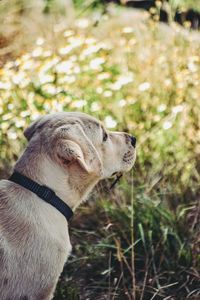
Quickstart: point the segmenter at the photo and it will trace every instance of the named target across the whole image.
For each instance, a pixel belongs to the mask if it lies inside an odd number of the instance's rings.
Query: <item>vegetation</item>
[[[167,5],[169,10],[170,8],[172,12],[177,9],[181,11],[186,11],[184,10],[192,9],[196,11],[200,11],[200,4],[198,0],[155,0],[153,1],[149,1],[151,2],[148,6],[154,5],[157,7],[165,6]],[[132,2],[133,4],[134,0],[132,1],[124,0],[126,1],[120,1],[112,0],[114,1],[104,0],[85,0],[87,1],[81,0],[73,0],[73,2],[78,9],[84,7],[90,7],[94,8],[104,6],[106,6],[108,3],[113,2],[123,5],[132,5],[128,2]],[[143,5],[145,8],[145,4],[144,2],[148,3],[148,0],[147,1],[143,0]],[[142,8],[142,4],[141,2],[141,6]],[[134,1],[137,2],[137,0]]]
[[[78,17],[70,27],[54,26],[55,39],[52,45],[42,34],[38,36],[31,52],[23,52],[15,59],[6,61],[0,70],[0,138],[1,172],[5,175],[24,147],[23,129],[41,114],[59,111],[83,111],[98,117],[112,130],[125,130],[135,135],[138,140],[136,164],[132,173],[125,175],[114,191],[109,191],[110,181],[102,182],[96,189],[87,205],[83,205],[77,212],[70,227],[73,247],[73,253],[62,274],[54,300],[70,299],[148,299],[198,299],[200,292],[200,238],[199,234],[200,214],[199,189],[200,153],[200,105],[199,101],[200,87],[200,63],[199,52],[200,42],[198,33],[193,33],[174,24],[169,27],[150,20],[147,15],[129,12],[125,10],[115,10],[97,19],[92,13],[87,17]],[[138,21],[132,25],[133,18]]]
[[[173,8],[174,7],[181,9],[193,9],[199,11],[200,11],[200,4],[198,0],[171,0],[169,1]]]

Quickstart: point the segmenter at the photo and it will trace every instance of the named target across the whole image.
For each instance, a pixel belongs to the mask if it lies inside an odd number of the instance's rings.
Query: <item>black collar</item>
[[[14,182],[20,185],[34,193],[39,197],[45,201],[53,206],[63,214],[67,220],[68,222],[73,215],[73,212],[69,206],[55,194],[55,192],[46,186],[41,185],[27,177],[15,171],[14,172],[9,179],[9,180]]]

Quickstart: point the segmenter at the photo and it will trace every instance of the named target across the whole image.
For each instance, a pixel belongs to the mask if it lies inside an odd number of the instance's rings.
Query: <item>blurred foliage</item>
[[[1,95],[0,113],[1,119],[1,134],[0,138],[2,162],[12,161],[13,157],[18,154],[23,140],[22,130],[29,122],[34,120],[41,114],[65,110],[81,110],[92,114],[105,121],[107,127],[125,130],[130,132],[139,137],[138,164],[139,179],[142,184],[155,185],[154,181],[158,180],[160,185],[164,185],[165,191],[170,191],[175,182],[177,192],[182,192],[189,189],[194,193],[199,181],[197,161],[200,152],[199,143],[199,126],[200,120],[199,107],[199,41],[193,36],[175,27],[173,31],[164,27],[160,29],[156,23],[148,21],[146,25],[141,23],[136,29],[115,24],[112,31],[108,31],[106,36],[102,40],[92,34],[89,19],[78,19],[76,28],[64,31],[57,49],[49,49],[44,39],[39,37],[36,42],[36,46],[31,53],[25,53],[14,61],[7,62],[1,70],[1,79],[0,83]],[[102,30],[107,26],[101,23]],[[166,41],[166,33],[169,37]],[[178,182],[174,181],[179,178]]]
[[[150,2],[149,6],[154,6],[159,7],[167,5],[169,10],[170,9],[172,10],[172,12],[177,9],[181,11],[184,11],[189,9],[193,9],[196,11],[200,11],[200,2],[197,0],[155,0],[153,1],[148,1]],[[140,2],[137,0],[133,1],[123,0],[119,1],[115,0],[112,1],[108,0],[73,0],[74,5],[75,3],[76,8],[89,7],[95,8],[97,7],[101,7],[102,5],[106,5],[111,2],[112,2],[123,5],[127,5],[131,6],[131,4],[135,2]],[[140,6],[145,8],[147,6],[148,0],[146,1],[141,1],[141,2]]]
[[[83,111],[91,114],[102,120],[109,129],[127,131],[136,136],[138,140],[136,165],[132,175],[126,175],[119,188],[111,194],[96,191],[97,209],[90,203],[82,212],[84,220],[77,216],[72,227],[75,251],[65,269],[57,290],[56,299],[79,299],[79,290],[76,286],[80,286],[80,300],[95,296],[100,300],[102,295],[108,295],[112,299],[129,299],[133,285],[133,274],[136,280],[136,292],[138,299],[163,299],[170,296],[176,299],[199,293],[199,214],[200,210],[199,202],[200,138],[200,59],[199,55],[200,43],[199,35],[181,28],[173,23],[171,28],[154,22],[145,16],[133,25],[130,16],[123,11],[109,18],[105,15],[96,22],[96,17],[78,18],[70,28],[56,27],[54,45],[50,45],[42,36],[38,36],[33,51],[22,53],[18,58],[6,62],[0,70],[0,168],[6,173],[7,167],[12,165],[26,144],[22,131],[40,115],[60,111]],[[130,262],[135,254],[135,270]],[[131,228],[131,224],[134,220],[135,234]],[[133,241],[136,245],[133,253]],[[104,182],[103,190],[108,183]]]
[[[174,8],[179,8],[180,10],[189,9],[193,9],[199,11],[200,11],[200,4],[198,0],[170,0],[170,5]]]

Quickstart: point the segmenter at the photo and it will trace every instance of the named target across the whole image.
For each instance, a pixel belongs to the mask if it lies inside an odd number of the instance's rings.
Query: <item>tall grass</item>
[[[106,181],[99,185],[88,203],[78,210],[70,229],[74,251],[64,270],[57,289],[55,299],[181,299],[200,295],[199,284],[200,280],[199,269],[199,239],[200,209],[199,198],[200,108],[199,101],[200,85],[199,34],[181,28],[173,23],[170,27],[153,22],[147,15],[124,10],[110,9],[109,14],[101,16],[96,14],[76,19],[70,26],[51,23],[54,34],[54,43],[50,43],[41,30],[29,47],[30,51],[21,49],[16,59],[6,61],[0,70],[0,136],[1,172],[6,175],[26,143],[22,130],[39,115],[59,111],[84,111],[100,118],[110,130],[125,130],[138,137],[137,161],[132,174],[127,174],[115,190],[109,193],[107,189],[110,183]]]
[[[170,4],[172,7],[173,8],[181,10],[192,9],[197,10],[195,11],[200,11],[200,5],[199,1],[195,0],[169,0]]]

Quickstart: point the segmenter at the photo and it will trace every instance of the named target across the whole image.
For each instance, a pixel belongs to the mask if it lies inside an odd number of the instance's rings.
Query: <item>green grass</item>
[[[164,10],[173,15],[176,10],[180,12],[181,12],[192,9],[195,11],[200,12],[200,2],[197,0],[168,0],[170,1],[165,0],[163,1],[154,1],[155,7],[159,8],[162,6]],[[89,10],[99,8],[106,8],[106,7],[111,1],[91,0],[86,0],[88,1],[82,0],[73,0],[74,6],[78,9],[85,9]],[[128,1],[121,1],[120,3],[122,6],[127,5]],[[120,2],[114,1],[112,2],[114,3],[118,3]]]
[[[188,9],[194,9],[196,11],[200,11],[200,4],[198,0],[170,0],[170,3],[173,8],[177,8],[181,10]]]
[[[132,18],[128,19],[125,11],[117,11],[112,17],[101,20],[95,28],[92,14],[88,19],[77,19],[73,27],[57,30],[53,46],[41,35],[30,53],[24,52],[15,60],[6,62],[0,70],[0,137],[1,173],[9,173],[9,169],[25,146],[24,128],[39,115],[59,111],[83,111],[99,118],[112,130],[125,130],[136,136],[138,140],[136,164],[132,173],[126,175],[114,191],[108,193],[106,189],[110,183],[106,181],[99,185],[87,205],[83,205],[77,212],[70,227],[73,247],[73,252],[60,280],[55,297],[56,300],[69,299],[133,299],[134,292],[137,299],[189,299],[194,296],[198,299],[200,278],[199,271],[200,264],[199,249],[199,182],[200,176],[199,145],[200,107],[199,103],[200,81],[199,39],[197,34],[182,29],[178,26],[167,27],[158,24],[145,17],[132,26]]]

